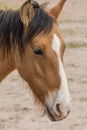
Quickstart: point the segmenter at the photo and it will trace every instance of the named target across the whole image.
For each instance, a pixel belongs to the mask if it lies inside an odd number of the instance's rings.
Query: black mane
[[[24,36],[23,28],[23,24],[20,18],[19,10],[14,11],[8,10],[10,11],[2,11],[1,9],[0,14],[0,49],[1,47],[5,50],[3,51],[9,53],[11,50],[11,48],[14,48],[14,50],[17,44],[19,49],[20,55],[24,52],[25,48],[25,45],[37,35],[42,32],[44,33],[42,34],[46,34],[49,33],[52,28],[53,24],[53,20],[43,9],[38,6],[38,7],[34,5],[35,14],[34,18],[31,23],[27,29],[27,31],[25,35]]]

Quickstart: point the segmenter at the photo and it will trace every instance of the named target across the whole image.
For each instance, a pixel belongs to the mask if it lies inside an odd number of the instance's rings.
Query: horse
[[[20,75],[29,85],[33,93],[38,99],[39,103],[40,101],[44,107],[49,118],[53,121],[59,121],[67,117],[70,111],[71,107],[71,98],[68,86],[67,78],[65,72],[63,63],[63,59],[65,48],[65,43],[59,31],[57,20],[62,10],[64,5],[67,0],[60,0],[57,5],[51,8],[52,9],[47,9],[44,4],[40,4],[35,1],[31,0],[28,0],[22,5],[20,9],[14,10],[0,10],[0,82],[11,72],[16,69],[17,69]]]

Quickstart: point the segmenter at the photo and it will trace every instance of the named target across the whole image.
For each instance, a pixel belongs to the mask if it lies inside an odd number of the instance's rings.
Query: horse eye
[[[39,48],[35,49],[34,50],[34,54],[37,55],[43,55],[43,50],[42,50]]]

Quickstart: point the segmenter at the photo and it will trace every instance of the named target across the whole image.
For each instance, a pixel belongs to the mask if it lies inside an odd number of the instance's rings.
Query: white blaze
[[[70,108],[71,104],[71,98],[69,92],[67,80],[63,65],[62,61],[61,60],[60,52],[61,42],[57,35],[55,34],[54,33],[52,47],[53,49],[56,53],[58,57],[59,69],[59,73],[61,81],[60,88],[58,91],[59,92],[55,92],[49,93],[47,100],[48,104],[48,106],[51,108],[53,108],[55,104],[63,104],[64,107],[62,111],[64,112],[68,110]],[[54,98],[55,97],[57,98]],[[54,100],[56,101],[53,101]]]

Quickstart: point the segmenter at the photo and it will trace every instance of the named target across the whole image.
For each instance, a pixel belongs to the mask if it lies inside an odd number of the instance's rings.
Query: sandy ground
[[[30,91],[28,86],[25,82],[19,75],[16,71],[12,72],[0,85],[0,130],[52,130],[87,130],[87,48],[85,47],[76,47],[76,49],[74,45],[74,48],[67,48],[65,54],[64,62],[69,84],[70,91],[73,99],[73,103],[72,110],[70,114],[67,119],[64,120],[59,122],[51,122],[46,115],[42,117],[42,112],[41,112],[39,107],[35,105],[34,101],[33,100],[32,92]],[[79,1],[81,0],[68,0],[66,5],[65,6],[60,18],[60,26],[61,32],[66,42],[66,43],[70,44],[72,43],[76,45],[87,45],[87,16],[86,12],[87,8],[87,0]],[[0,0],[0,1],[5,3],[9,5],[13,5],[22,4],[24,0],[14,0],[16,1],[8,0]],[[57,0],[51,1],[53,0],[49,0],[51,6],[56,3]]]

